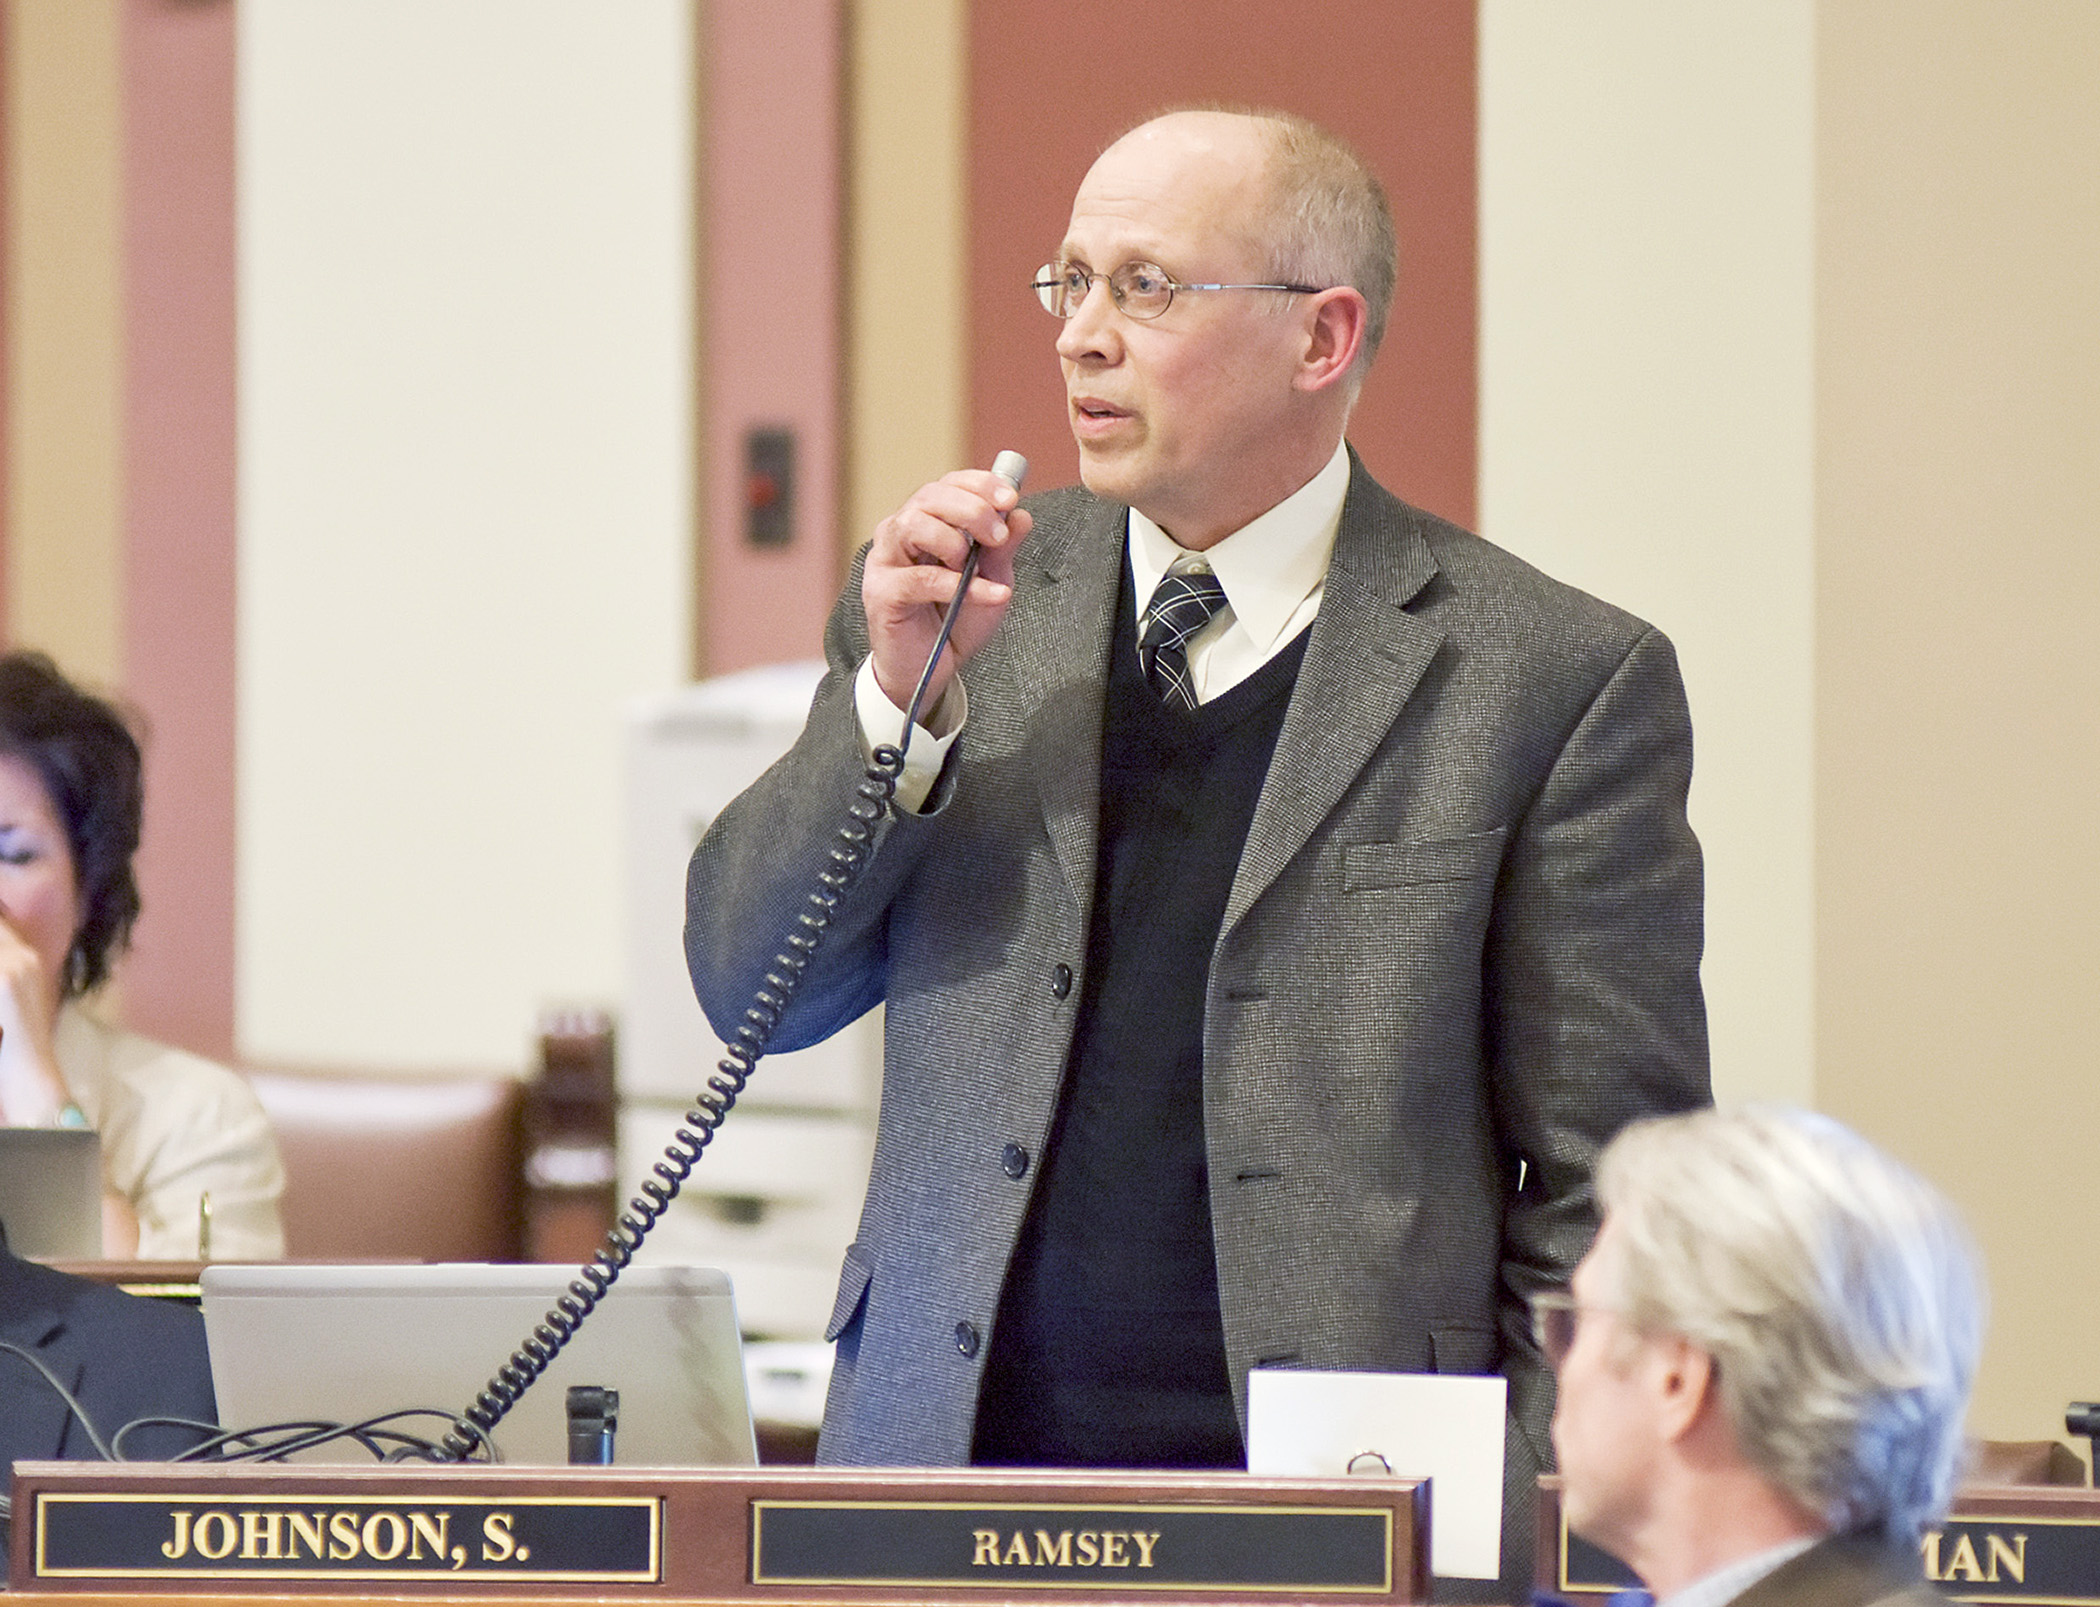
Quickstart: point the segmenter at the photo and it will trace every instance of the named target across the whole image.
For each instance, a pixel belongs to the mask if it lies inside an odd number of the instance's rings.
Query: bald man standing
[[[1035,293],[1052,315],[1085,486],[1028,499],[981,469],[926,485],[875,531],[828,628],[829,672],[796,748],[714,824],[692,861],[686,946],[698,994],[719,1031],[731,1031],[826,852],[840,801],[874,744],[894,741],[971,541],[984,552],[873,859],[784,1020],[776,1047],[812,1042],[885,1002],[885,1078],[870,1192],[829,1326],[838,1349],[820,1454],[833,1463],[1241,1467],[1247,1373],[1262,1366],[1506,1374],[1512,1524],[1546,1455],[1552,1381],[1529,1337],[1526,1297],[1568,1279],[1593,1234],[1592,1159],[1627,1120],[1706,1102],[1699,850],[1686,821],[1691,731],[1673,651],[1656,631],[1384,492],[1343,441],[1393,295],[1396,253],[1385,196],[1362,162],[1325,132],[1288,115],[1197,111],[1156,118],[1117,141],[1090,169]],[[1528,1533],[1505,1543],[1506,1578],[1526,1581]]]

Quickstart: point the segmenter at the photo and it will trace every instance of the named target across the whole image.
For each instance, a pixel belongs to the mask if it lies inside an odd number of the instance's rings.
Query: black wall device
[[[783,548],[791,544],[794,532],[794,490],[795,436],[790,429],[778,426],[753,426],[745,434],[745,531],[747,543],[756,548]]]

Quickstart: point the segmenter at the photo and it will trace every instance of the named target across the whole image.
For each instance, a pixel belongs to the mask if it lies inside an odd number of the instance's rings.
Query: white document
[[[1507,1382],[1501,1377],[1256,1369],[1249,1374],[1249,1472],[1263,1476],[1334,1477],[1368,1471],[1431,1479],[1430,1563],[1434,1575],[1493,1579],[1499,1575]]]

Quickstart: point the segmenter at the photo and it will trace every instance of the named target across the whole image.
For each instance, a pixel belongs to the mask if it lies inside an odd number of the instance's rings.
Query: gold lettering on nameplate
[[[972,1567],[1044,1568],[1051,1567],[1111,1568],[1154,1568],[1154,1549],[1163,1531],[1061,1530],[1055,1533],[1041,1529],[1007,1533],[983,1528],[972,1530]]]
[[[518,1547],[513,1534],[514,1518],[509,1512],[490,1512],[483,1521],[482,1560],[486,1562],[503,1562],[516,1558],[521,1561],[530,1559],[529,1548]]]
[[[315,1560],[326,1560],[326,1514],[322,1512],[305,1513],[294,1510],[286,1510],[288,1529],[288,1555],[296,1561],[302,1554]]]
[[[228,1512],[211,1510],[201,1514],[195,1526],[196,1545],[199,1555],[211,1560],[222,1560],[230,1554],[236,1542],[236,1532],[233,1518]]]
[[[450,1511],[303,1511],[280,1508],[175,1509],[170,1512],[171,1533],[157,1548],[171,1562],[193,1555],[205,1560],[353,1562],[363,1560],[443,1565],[458,1571],[469,1561],[466,1549],[449,1541]],[[483,1526],[486,1537],[502,1526],[502,1550],[483,1549],[484,1560],[523,1560],[530,1553],[510,1543],[508,1513],[490,1513]]]
[[[497,1501],[408,1495],[327,1501],[240,1492],[225,1501],[188,1492],[171,1495],[38,1492],[33,1523],[35,1578],[390,1578],[492,1576],[585,1582],[655,1582],[661,1579],[663,1501],[655,1496],[571,1497],[507,1496]]]
[[[1921,1540],[1921,1559],[1926,1579],[1936,1583],[1972,1584],[2025,1583],[2028,1534],[2015,1531],[2009,1538],[1996,1531],[1985,1531],[1983,1552],[1979,1556],[1974,1537],[1966,1532],[1953,1536],[1951,1546],[1946,1543],[1949,1537],[1940,1531],[1928,1531]]]

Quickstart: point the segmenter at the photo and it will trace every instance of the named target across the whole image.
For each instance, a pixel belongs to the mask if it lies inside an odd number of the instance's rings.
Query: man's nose
[[[1098,277],[1092,282],[1071,315],[1063,321],[1056,347],[1058,355],[1065,360],[1078,361],[1111,359],[1115,345],[1117,320],[1112,293],[1106,277]]]

